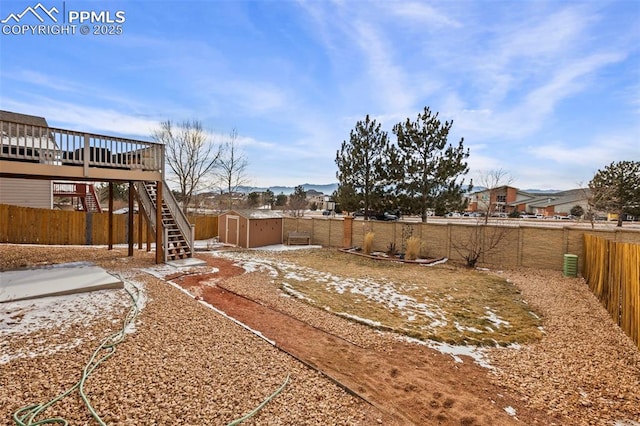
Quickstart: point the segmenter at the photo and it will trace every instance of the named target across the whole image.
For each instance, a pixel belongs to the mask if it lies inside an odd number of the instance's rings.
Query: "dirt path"
[[[428,348],[400,343],[392,350],[383,352],[358,346],[340,337],[315,328],[299,320],[224,289],[224,279],[243,273],[242,269],[223,259],[207,259],[209,263],[219,269],[219,273],[178,277],[173,280],[209,303],[274,341],[278,347],[325,374],[382,410],[396,418],[399,424],[486,425],[537,424],[553,424],[550,420],[541,414],[529,411],[518,402],[490,383],[486,371],[467,358],[464,363],[454,363],[451,358]],[[519,422],[504,411],[507,406],[517,408]]]

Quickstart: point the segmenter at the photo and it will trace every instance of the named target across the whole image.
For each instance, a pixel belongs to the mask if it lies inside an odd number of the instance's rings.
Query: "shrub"
[[[407,244],[405,256],[405,260],[413,260],[417,259],[420,253],[422,246],[422,241],[418,237],[412,236],[407,239]]]
[[[387,251],[386,253],[390,256],[394,256],[397,254],[397,250],[396,245],[394,242],[390,242],[387,247]]]
[[[375,235],[373,232],[367,232],[364,239],[363,252],[366,254],[370,254],[372,249],[373,244],[373,240]]]

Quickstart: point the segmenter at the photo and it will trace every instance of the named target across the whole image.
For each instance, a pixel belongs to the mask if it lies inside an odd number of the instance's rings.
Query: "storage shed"
[[[276,244],[282,244],[283,240],[283,216],[278,212],[267,210],[230,210],[218,216],[218,231],[219,241],[228,244],[235,245],[246,248],[252,248]]]

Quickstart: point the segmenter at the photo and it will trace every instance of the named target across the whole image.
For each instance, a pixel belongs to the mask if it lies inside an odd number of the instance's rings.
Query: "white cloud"
[[[570,143],[562,141],[557,141],[553,143],[530,147],[526,150],[539,159],[546,160],[561,165],[576,165],[600,168],[614,161],[631,160],[640,161],[640,145],[638,139],[638,133],[610,133],[611,134],[595,135],[591,140],[583,140],[578,143]],[[640,129],[636,128],[639,133]]]
[[[437,28],[448,27],[459,28],[463,25],[458,21],[449,17],[440,11],[433,7],[424,3],[412,2],[389,2],[386,5],[391,13],[406,20],[418,22],[423,25],[433,26]]]
[[[111,135],[118,134],[149,140],[152,131],[158,126],[159,120],[137,117],[126,112],[122,112],[109,108],[105,109],[60,101],[45,97],[37,97],[34,103],[25,103],[6,99],[2,107],[9,110],[33,115],[45,117],[50,126],[85,132],[98,133]]]
[[[227,82],[223,85],[212,90],[210,94],[217,95],[222,95],[244,112],[253,115],[270,113],[282,109],[290,104],[286,91],[269,82],[259,82],[251,81],[233,80]]]
[[[534,14],[528,19],[516,22],[512,27],[501,31],[497,47],[498,58],[502,58],[499,64],[503,66],[516,58],[522,58],[535,59],[543,57],[552,58],[560,57],[582,45],[587,34],[587,25],[591,18],[582,9],[578,8],[566,8],[549,15]],[[530,64],[535,65],[535,61]]]

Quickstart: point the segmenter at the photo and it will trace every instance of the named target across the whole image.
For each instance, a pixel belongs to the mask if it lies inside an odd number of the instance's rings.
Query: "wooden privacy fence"
[[[585,258],[583,275],[587,281],[592,292],[596,295],[615,321],[634,342],[640,350],[640,245],[636,244],[615,242],[591,235],[584,235],[584,252]]]
[[[212,238],[218,236],[218,216],[204,215],[188,215],[189,222],[195,225],[195,240],[204,240]]]
[[[94,213],[40,209],[0,204],[0,242],[9,243],[59,245],[108,245],[108,213]],[[196,226],[195,231],[195,238],[202,240],[217,236],[217,216],[188,216],[189,221]],[[128,218],[126,214],[113,215],[114,244],[126,244],[128,240]],[[146,242],[148,237],[153,241],[154,233],[148,233],[146,223],[135,214],[133,234],[135,243]],[[137,232],[141,224],[142,232]],[[139,234],[143,238],[139,242]]]

